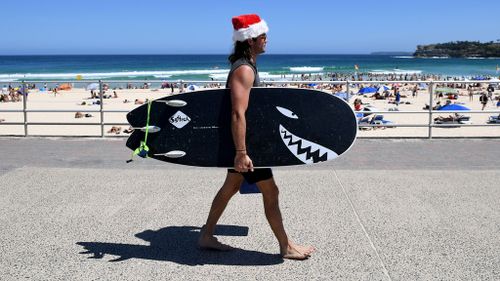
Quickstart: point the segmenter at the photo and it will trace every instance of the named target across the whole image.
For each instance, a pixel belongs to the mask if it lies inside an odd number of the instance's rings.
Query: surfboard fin
[[[186,152],[178,150],[174,150],[166,153],[153,154],[156,156],[164,156],[170,158],[178,158],[182,157],[186,155]]]
[[[155,133],[161,131],[161,128],[157,126],[149,126],[147,127],[134,127],[131,129],[137,130],[141,130],[142,132],[146,132],[147,129],[149,133]]]
[[[182,107],[187,105],[187,102],[186,102],[182,100],[156,100],[156,102],[159,102],[164,103],[169,106],[174,107]]]

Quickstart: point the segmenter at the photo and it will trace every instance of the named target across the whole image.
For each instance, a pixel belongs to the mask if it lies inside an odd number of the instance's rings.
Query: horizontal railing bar
[[[358,124],[358,127],[416,127],[414,128],[421,127],[428,127],[429,125],[427,124],[394,124],[390,123],[392,124]],[[458,123],[454,124],[434,124],[430,125],[432,127],[458,127],[456,126],[465,127],[492,127],[499,126],[500,128],[500,124],[461,124]]]
[[[446,113],[461,113],[465,114],[472,113],[480,113],[489,114],[500,113],[500,110],[484,110],[486,111],[478,110],[471,110],[467,111],[459,110],[435,110],[431,111],[433,114]],[[37,113],[58,113],[77,112],[88,113],[88,112],[97,113],[101,111],[97,110],[81,110],[77,109],[73,110],[45,110],[31,109],[27,109],[26,112]],[[420,114],[424,113],[428,114],[429,110],[413,111],[384,110],[386,111],[379,110],[381,111],[355,111],[355,113],[371,114],[374,113],[397,113],[416,114]],[[21,109],[0,109],[0,112],[11,113],[18,113],[25,112]],[[108,113],[127,113],[131,110],[104,110],[101,112]]]
[[[64,123],[44,122],[26,122],[28,123],[20,122],[2,122],[1,125],[24,125],[43,126],[48,125],[46,126],[65,125],[81,125],[86,126],[97,125],[101,125],[101,123],[74,123],[68,122]],[[393,123],[389,124],[358,124],[358,127],[428,127],[428,124],[400,124]],[[432,124],[431,127],[447,127],[451,126],[453,127],[457,126],[470,127],[488,127],[486,126],[492,127],[499,126],[500,128],[500,124],[460,124]],[[103,123],[102,125],[108,126],[112,125],[129,126],[129,123],[109,122],[111,123]]]
[[[98,113],[102,111],[96,110],[77,110],[79,109],[71,110],[47,110],[27,109],[26,112],[37,113],[57,113],[78,112],[87,113],[91,112],[94,113]],[[104,113],[126,113],[130,112],[130,110],[103,110]],[[10,109],[2,110],[0,108],[0,112],[12,113],[16,113],[25,112],[22,110],[8,110]]]
[[[21,122],[17,124],[20,125],[25,125],[23,124],[30,125],[38,125],[36,126],[44,125],[87,125],[85,126],[94,125],[101,125],[100,121],[99,123],[76,123],[67,122],[63,123],[47,122],[31,122],[21,123]],[[111,122],[107,123],[102,123],[102,125],[108,126],[111,125],[120,125],[125,126],[130,125],[129,123]],[[9,124],[7,123],[0,123],[3,124]]]
[[[430,111],[434,114],[447,113],[460,113],[464,114],[473,113],[483,113],[485,114],[500,113],[500,110],[483,111],[479,110],[472,110],[468,111],[458,110],[441,110],[443,111],[437,110],[432,110],[434,111]],[[395,110],[393,111],[389,111],[385,110],[387,111],[355,111],[355,113],[371,114],[374,113],[401,113],[416,114],[420,114],[424,113],[429,114],[428,110],[416,111],[399,111]]]
[[[428,83],[439,84],[459,84],[463,83],[468,84],[484,83],[495,84],[500,84],[498,81],[479,80],[459,81],[449,80],[451,81],[443,80],[430,81],[422,80],[382,80],[378,81],[364,80],[261,80],[262,83],[331,83],[340,84],[344,83],[357,84],[408,84],[423,83],[430,84]],[[101,83],[183,83],[187,84],[192,83],[197,83],[210,84],[221,83],[225,84],[226,80],[151,80],[79,80],[55,80],[45,81],[26,80],[22,81],[0,81],[0,83],[9,83],[13,84],[30,83],[40,84],[41,83],[69,83],[86,84],[103,82]]]

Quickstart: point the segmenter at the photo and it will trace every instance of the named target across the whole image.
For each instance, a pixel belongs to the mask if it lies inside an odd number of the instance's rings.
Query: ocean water
[[[74,80],[79,76],[84,80],[199,80],[225,80],[229,69],[227,55],[66,55],[62,56],[0,56],[0,82],[12,82],[25,80],[42,81],[55,81]],[[354,55],[277,55],[265,54],[260,56],[257,62],[261,79],[270,80],[299,79],[301,74],[338,73],[354,73],[354,65],[358,65],[359,71],[363,73],[430,74],[459,77],[489,76],[496,77],[500,75],[496,67],[500,64],[500,58],[455,59],[451,58],[414,58],[410,56]]]

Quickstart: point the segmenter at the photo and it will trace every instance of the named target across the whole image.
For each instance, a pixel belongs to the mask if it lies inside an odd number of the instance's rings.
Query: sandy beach
[[[29,90],[27,105],[28,110],[69,110],[70,112],[55,113],[45,112],[28,112],[28,122],[83,123],[100,123],[100,117],[99,108],[98,99],[91,99],[90,91],[80,88],[73,88],[69,90],[60,90],[56,96],[51,92],[37,90]],[[398,125],[427,125],[429,121],[428,111],[423,109],[429,102],[429,90],[420,90],[416,97],[412,97],[412,84],[400,87],[401,101],[398,107],[392,102],[393,98],[382,100],[371,98],[373,93],[355,96],[351,98],[349,102],[352,107],[355,98],[360,98],[363,103],[362,107],[372,107],[380,111],[392,111],[388,113],[377,113],[384,116],[383,119]],[[172,93],[170,88],[166,89],[114,89],[119,97],[104,99],[103,110],[119,110],[125,112],[104,112],[104,122],[110,124],[105,126],[105,135],[110,136],[127,136],[123,131],[128,128],[125,116],[127,112],[137,107],[136,100],[156,99],[164,96],[180,94],[178,88]],[[28,125],[28,135],[99,136],[101,131],[100,126],[92,125]],[[438,128],[432,128],[432,137],[500,137],[500,125],[498,126]],[[387,127],[379,128],[367,128],[359,131],[358,137],[426,137],[429,131],[428,127],[406,127],[390,128],[390,122]],[[24,125],[8,125],[9,122],[23,122],[23,112],[0,112],[0,135],[24,135]],[[471,102],[466,89],[458,89],[458,98],[450,102],[461,104],[469,108],[473,111],[481,111],[482,106],[479,100],[479,93],[486,89],[478,89]],[[489,116],[499,114],[490,112],[480,113],[465,112],[464,115],[469,116],[472,124],[487,124]],[[0,102],[0,110],[22,110],[24,102]],[[488,101],[485,111],[492,111],[499,110],[495,102]],[[439,116],[446,117],[451,113],[433,113],[433,119]],[[122,127],[119,133],[110,131],[113,126]],[[446,98],[434,99],[434,104],[439,100],[443,106],[446,102]],[[104,93],[108,96],[113,96],[113,88]],[[81,112],[84,117],[75,119],[76,112]],[[492,99],[500,95],[500,91],[496,89]],[[398,113],[398,111],[415,111],[419,113]],[[357,88],[350,88],[353,93],[359,92]],[[324,91],[331,93],[329,88]],[[364,86],[370,86],[366,82]]]

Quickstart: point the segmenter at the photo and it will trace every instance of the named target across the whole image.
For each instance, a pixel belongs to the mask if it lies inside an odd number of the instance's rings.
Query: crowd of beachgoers
[[[485,110],[484,116],[476,115],[472,118],[480,124],[487,122],[493,113],[486,112],[498,110],[500,105],[500,82],[497,78],[483,77],[484,80],[474,80],[470,77],[458,77],[415,73],[409,74],[384,74],[362,73],[355,74],[335,73],[326,74],[304,74],[296,77],[295,81],[267,82],[265,86],[310,88],[320,90],[343,97],[348,101],[355,111],[362,111],[366,109],[377,110],[407,110],[424,111],[431,106],[436,109],[447,104],[460,104],[466,106],[472,110]],[[44,82],[25,84],[23,89],[20,84],[15,82],[3,84],[0,99],[1,103],[12,103],[21,102],[26,92],[30,105],[34,104],[41,109],[59,110],[76,108],[74,114],[65,118],[99,118],[98,114],[85,111],[92,106],[99,106],[101,102],[100,87],[87,88],[93,81],[88,83],[54,82]],[[102,83],[102,100],[108,109],[130,110],[137,106],[159,97],[210,88],[224,88],[225,82],[218,81],[209,81],[205,83],[192,84],[188,81],[143,81],[139,82],[126,81],[119,83]],[[418,120],[423,123],[427,122],[425,116],[413,117],[403,114],[401,115],[390,115],[391,121],[398,123],[407,123],[411,120]],[[0,122],[18,122],[23,120],[19,117],[14,117],[5,112],[0,114]],[[129,129],[123,130],[118,126],[114,126],[107,132],[113,134],[130,133]],[[429,106],[429,84],[432,80],[434,84],[433,104]],[[375,118],[382,118],[381,114],[372,114],[369,123],[373,123]],[[125,122],[123,113],[115,120],[121,123]],[[47,117],[29,118],[45,122]],[[0,106],[0,110],[10,108],[5,106]],[[367,117],[366,112],[362,117]]]

